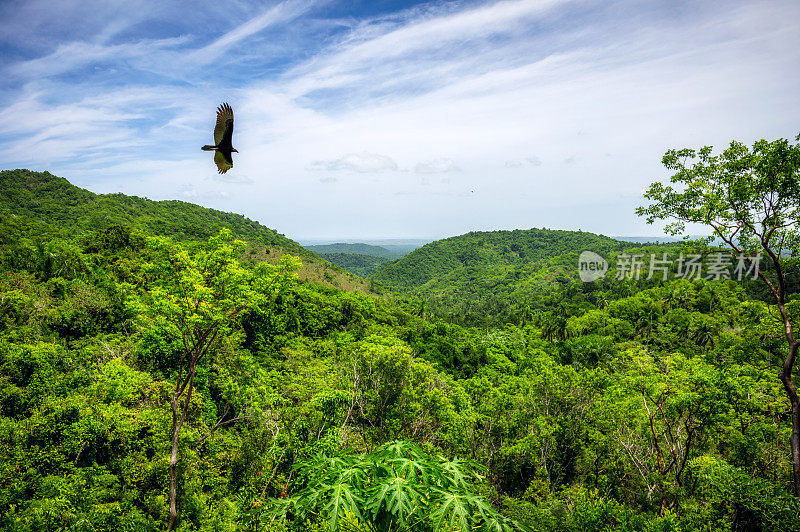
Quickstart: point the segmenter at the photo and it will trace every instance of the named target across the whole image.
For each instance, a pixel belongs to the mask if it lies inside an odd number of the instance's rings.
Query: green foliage
[[[691,149],[669,150],[664,156],[662,164],[674,173],[670,179],[677,187],[655,182],[644,195],[652,204],[636,209],[650,224],[657,220],[671,220],[666,230],[673,234],[683,233],[687,223],[701,223],[713,229],[715,236],[722,240],[731,253],[739,255],[743,263],[754,269],[776,305],[784,332],[786,352],[779,376],[790,404],[793,431],[790,442],[792,455],[794,496],[800,497],[800,403],[794,375],[800,341],[795,336],[796,315],[787,308],[787,298],[791,294],[793,275],[787,275],[787,269],[795,267],[800,249],[800,134],[793,145],[786,139],[756,141],[751,148],[734,140],[720,155],[712,155],[713,149],[709,145],[697,151]],[[698,323],[692,334],[697,344],[706,347],[714,340],[713,323]],[[768,267],[760,268],[760,258],[763,253]],[[716,298],[710,296],[709,305]]]
[[[665,532],[703,530],[716,530],[698,517],[682,520],[671,512],[665,512],[663,516],[642,514],[612,498],[602,496],[595,490],[577,488],[565,491],[559,499],[538,504],[515,500],[507,500],[509,514],[525,523],[531,530],[539,532],[581,532],[589,530],[624,532]]]
[[[796,225],[800,217],[800,144],[791,145],[785,138],[770,142],[764,140],[756,141],[751,149],[739,142],[734,141],[719,155],[712,155],[712,147],[706,146],[699,150],[688,149],[670,150],[663,157],[663,165],[674,173],[670,182],[682,185],[678,189],[653,182],[645,195],[652,205],[638,208],[637,212],[651,223],[657,219],[672,219],[673,223],[666,229],[673,234],[682,234],[687,222],[703,223],[713,228],[717,236],[749,253],[762,251],[761,237],[797,255]]]
[[[473,530],[492,531],[510,531],[522,529],[519,525],[503,517],[482,497],[474,493],[473,485],[481,480],[477,464],[469,462],[432,455],[410,442],[399,440],[385,444],[371,453],[355,455],[316,456],[297,465],[299,489],[291,498],[271,501],[268,511],[271,518],[290,518],[301,521],[312,517],[326,522],[330,531],[356,529],[389,532],[405,530],[426,531],[451,530],[464,532]]]
[[[170,337],[183,339],[184,346],[189,345],[207,331],[212,330],[219,336],[226,336],[232,320],[246,310],[265,306],[292,278],[286,274],[298,270],[300,263],[296,258],[286,255],[279,266],[261,262],[253,270],[242,267],[237,259],[244,246],[242,241],[227,242],[231,239],[231,231],[224,230],[204,244],[190,249],[183,248],[163,237],[152,238],[150,245],[154,252],[152,260],[143,266],[144,273],[154,279],[149,292],[140,305],[153,329],[165,330]]]
[[[153,259],[142,268],[153,279],[149,292],[140,304],[148,328],[182,346],[173,371],[174,391],[169,401],[172,412],[170,469],[169,516],[168,529],[173,530],[177,523],[177,472],[180,432],[189,415],[199,364],[212,357],[221,375],[217,383],[227,408],[207,434],[192,446],[197,446],[221,425],[247,418],[249,413],[263,410],[264,389],[253,383],[241,383],[236,377],[247,373],[238,369],[245,357],[235,357],[235,327],[242,312],[266,305],[293,278],[291,274],[300,267],[299,259],[285,255],[278,267],[263,262],[250,269],[242,267],[237,258],[246,245],[241,241],[230,242],[231,232],[223,229],[219,235],[189,251],[163,237],[152,238]],[[231,407],[235,407],[240,413],[225,420]],[[223,348],[226,339],[229,343],[228,349]]]
[[[317,253],[320,257],[356,275],[363,277],[367,277],[377,271],[383,265],[391,261],[389,259],[378,256],[350,253]]]
[[[753,478],[722,460],[708,456],[700,456],[691,461],[689,466],[698,479],[701,490],[709,503],[713,505],[713,516],[721,522],[732,521],[741,529],[751,530],[795,531],[800,521],[800,502],[775,484],[761,479]]]
[[[418,255],[421,271],[407,258],[386,271],[409,271],[407,293],[378,297],[291,278],[289,253],[262,254],[260,230],[243,228],[201,236],[226,218],[194,206],[89,194],[49,175],[17,171],[1,174],[10,185],[0,195],[0,379],[0,528],[12,530],[161,530],[168,520],[171,405],[188,347],[208,347],[196,361],[192,397],[177,397],[186,417],[178,435],[175,473],[180,530],[274,531],[487,530],[793,530],[797,508],[786,486],[792,470],[784,445],[790,436],[787,401],[775,376],[786,346],[781,322],[752,283],[701,280],[604,280],[585,284],[575,280],[577,253],[583,246],[605,254],[613,268],[615,254],[631,249],[650,254],[677,247],[635,247],[586,233],[527,231],[471,234],[439,243]],[[800,301],[787,284],[786,310],[793,319],[800,311]],[[200,223],[191,235],[177,228]]]

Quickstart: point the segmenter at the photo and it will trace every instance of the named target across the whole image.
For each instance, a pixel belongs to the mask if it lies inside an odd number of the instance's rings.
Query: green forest
[[[383,265],[391,260],[378,256],[356,253],[340,253],[317,253],[321,258],[346,270],[356,275],[363,277],[368,277],[379,269]]]
[[[789,326],[800,317],[800,286],[791,221],[798,219],[800,145],[761,142],[751,148],[735,144],[717,159],[708,150],[668,152],[663,164],[674,173],[673,185],[652,184],[638,213],[649,220],[672,219],[675,235],[688,223],[705,222],[740,255],[766,249],[761,278],[714,275],[685,276],[674,263],[652,276],[653,257],[720,254],[712,240],[659,245],[625,242],[587,232],[544,229],[474,232],[430,243],[398,260],[318,256],[283,235],[243,217],[176,201],[157,202],[121,194],[95,195],[45,171],[5,170],[0,178],[0,529],[18,531],[426,531],[798,531],[800,526],[793,434],[798,404],[789,391],[799,375],[792,358],[798,349]],[[589,283],[579,280],[578,256],[588,249],[608,260],[609,273]],[[765,195],[775,200],[751,236],[736,227]],[[643,275],[622,271],[629,257],[644,257]]]
[[[378,245],[372,245],[360,243],[335,243],[331,244],[305,245],[305,248],[316,253],[334,254],[338,253],[347,254],[355,254],[372,256],[390,259],[396,259],[401,257],[407,253],[399,250],[400,246],[396,245],[392,246],[393,249]]]

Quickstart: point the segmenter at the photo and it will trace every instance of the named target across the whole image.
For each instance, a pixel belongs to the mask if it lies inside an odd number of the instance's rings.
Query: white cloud
[[[0,146],[0,160],[18,161],[18,164],[42,164],[48,167],[77,167],[86,169],[104,165],[108,170],[127,161],[136,161],[143,166],[152,162],[161,167],[166,161],[185,156],[185,152],[174,150],[187,129],[197,136],[199,100],[192,93],[170,87],[160,88],[130,86],[99,93],[81,94],[81,98],[65,103],[52,103],[52,92],[42,89],[25,94],[0,112],[0,124],[5,135],[9,136]],[[203,131],[210,136],[212,124],[204,123]],[[149,118],[154,112],[160,120],[154,123]],[[184,117],[191,115],[195,116],[188,123]]]
[[[335,160],[327,161],[318,160],[311,163],[306,167],[310,170],[347,171],[362,173],[375,173],[385,171],[394,171],[398,170],[398,165],[392,158],[387,156],[373,153],[364,152],[359,154],[352,153]]]
[[[460,171],[460,167],[456,166],[452,159],[444,158],[440,158],[419,163],[415,167],[415,172],[418,173],[425,174],[444,173],[456,171]]]
[[[190,184],[185,184],[178,188],[178,193],[180,197],[191,200],[192,199],[196,199],[200,196],[195,186]]]
[[[535,156],[530,156],[532,157],[527,157],[522,160],[515,159],[513,160],[509,160],[504,163],[504,166],[508,168],[520,168],[524,166],[532,166],[537,167],[542,165],[542,162],[540,158]]]
[[[734,1],[726,4],[693,2],[674,8],[657,1],[596,3],[589,18],[580,2],[525,0],[467,4],[445,3],[369,19],[323,20],[326,14],[312,3],[286,2],[265,10],[259,3],[241,0],[228,7],[230,24],[211,31],[194,22],[217,17],[224,10],[210,5],[191,13],[179,35],[156,30],[178,20],[158,17],[145,35],[132,32],[145,24],[92,25],[98,34],[84,38],[75,31],[26,62],[6,62],[2,73],[17,72],[0,83],[0,160],[82,179],[106,190],[120,189],[152,197],[174,197],[180,183],[197,183],[195,199],[213,202],[220,198],[205,190],[217,170],[199,146],[209,142],[215,105],[230,100],[238,114],[234,145],[241,151],[226,179],[250,179],[251,187],[229,187],[228,209],[244,213],[291,236],[319,236],[321,230],[342,236],[445,235],[477,229],[543,226],[586,229],[615,234],[649,231],[633,213],[645,184],[667,175],[659,163],[666,148],[796,136],[796,118],[785,110],[795,104],[800,74],[800,4],[790,0]],[[371,174],[412,169],[424,174],[449,168],[440,155],[446,154],[462,168],[457,180],[446,186],[437,179],[399,180],[375,179]],[[308,188],[308,170],[325,171],[319,182],[334,182],[339,171],[353,173],[333,186]],[[123,78],[85,68],[100,63],[125,74]],[[400,193],[414,196],[415,202],[396,202]],[[276,47],[291,51],[275,59]]]
[[[484,47],[491,36],[521,34],[528,30],[526,22],[565,1],[561,0],[517,0],[499,2],[441,16],[422,15],[397,28],[385,27],[388,31],[376,35],[374,26],[361,26],[341,45],[288,72],[290,94],[299,95],[317,90],[336,88],[367,79],[374,89],[380,83],[397,84],[400,80],[419,77],[421,72],[429,79],[435,79],[440,72],[453,71],[453,63],[471,55],[476,43]],[[449,60],[441,61],[442,52],[446,52]],[[436,54],[435,58],[425,57],[431,52]]]
[[[29,78],[39,78],[47,76],[53,76],[78,69],[87,65],[99,63],[116,63],[120,61],[139,60],[146,60],[164,50],[172,48],[186,43],[186,37],[152,40],[146,39],[131,43],[113,45],[76,41],[60,45],[55,51],[48,55],[38,58],[14,64],[9,70],[13,75]]]
[[[205,189],[201,189],[193,184],[184,184],[178,187],[177,193],[180,198],[190,202],[196,202],[202,200],[222,200],[226,199],[231,195],[227,190]]]
[[[193,52],[186,57],[187,61],[191,63],[202,64],[212,63],[230,48],[239,42],[271,26],[292,21],[319,3],[314,1],[302,0],[286,0],[268,9],[261,14],[251,19],[226,33],[211,43]]]
[[[98,42],[103,42],[136,25],[150,19],[156,19],[165,15],[166,3],[157,3],[146,0],[129,0],[125,2],[109,2],[105,0],[60,0],[56,2],[49,0],[27,0],[23,2],[10,2],[0,3],[0,39],[15,43],[16,49],[24,49],[28,47],[41,51],[48,48],[51,43],[68,40],[74,37],[85,39],[95,37]]]
[[[223,174],[218,174],[214,176],[214,179],[225,183],[236,184],[252,184],[255,182],[250,177],[237,173],[232,172],[228,172]]]

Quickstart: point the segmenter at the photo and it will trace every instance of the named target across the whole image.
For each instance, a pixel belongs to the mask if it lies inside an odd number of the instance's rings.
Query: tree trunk
[[[794,492],[796,497],[800,498],[800,401],[796,392],[790,399],[792,406],[792,432],[791,439],[792,457],[794,484]]]
[[[169,469],[169,478],[170,482],[169,489],[169,520],[167,530],[174,530],[177,520],[177,475],[178,453],[178,440],[180,427],[178,421],[178,402],[175,397],[171,402],[173,419],[171,435],[171,451]]]
[[[171,450],[169,471],[170,479],[169,506],[169,520],[167,530],[174,530],[177,520],[177,466],[179,461],[178,454],[179,433],[187,417],[191,402],[195,374],[198,357],[192,357],[189,364],[185,380],[179,382],[171,401],[172,414],[173,418],[171,437]],[[179,402],[185,391],[185,398],[183,404]]]
[[[792,371],[798,350],[799,344],[795,342],[790,345],[789,352],[780,374],[780,378],[790,402],[791,408],[792,428],[792,432],[790,440],[792,453],[793,481],[794,495],[800,498],[800,399],[798,396],[796,388],[792,380]]]

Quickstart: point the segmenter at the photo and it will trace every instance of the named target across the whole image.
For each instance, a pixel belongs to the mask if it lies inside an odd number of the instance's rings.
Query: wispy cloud
[[[537,167],[542,165],[542,161],[539,157],[533,156],[525,157],[524,160],[518,160],[518,159],[506,161],[504,164],[505,167],[510,168],[520,168],[524,166],[532,166]]]
[[[50,15],[45,0],[31,0],[16,11],[0,5],[0,76],[0,160],[82,179],[104,190],[120,189],[152,197],[191,197],[245,213],[294,236],[314,236],[319,227],[308,211],[326,220],[326,233],[443,236],[479,227],[579,227],[619,235],[641,226],[632,209],[646,183],[664,174],[658,162],[667,148],[796,135],[796,119],[784,110],[794,105],[800,76],[800,4],[792,0],[709,2],[522,0],[428,3],[405,9],[362,15],[345,2],[285,1],[265,5],[249,0],[222,5],[204,4],[190,10],[142,1],[113,13],[96,0],[57,2]],[[215,188],[222,185],[209,156],[198,149],[210,140],[215,106],[229,100],[236,112],[236,167],[224,177],[226,186],[224,199]],[[418,179],[374,179],[403,169],[422,174]],[[461,169],[451,184],[426,175],[451,172]],[[397,194],[414,195],[415,202],[396,202]],[[355,214],[351,218],[335,215],[344,207]],[[335,183],[332,187],[308,187],[308,183]],[[362,219],[376,221],[365,229]]]
[[[430,89],[445,84],[450,79],[464,75],[465,71],[481,67],[476,65],[475,49],[497,49],[490,39],[499,36],[509,37],[524,33],[531,18],[552,8],[565,0],[521,1],[500,2],[438,17],[427,14],[416,19],[406,20],[398,27],[382,24],[383,33],[378,33],[370,24],[359,27],[340,45],[287,72],[287,92],[293,97],[313,95],[343,87],[357,86],[359,90],[348,92],[350,98],[363,98],[367,96],[382,96],[393,87],[401,89],[410,85],[423,85]],[[496,62],[506,63],[509,59],[490,52]],[[369,79],[366,85],[360,84]]]
[[[75,70],[82,67],[101,63],[106,64],[105,68],[111,68],[108,63],[116,63],[132,60],[150,59],[157,52],[184,44],[188,39],[184,37],[151,40],[147,39],[131,43],[112,45],[79,41],[62,44],[52,53],[42,57],[14,64],[7,70],[14,75],[26,78],[36,78],[54,76]]]
[[[364,152],[360,154],[348,154],[338,159],[330,161],[315,161],[308,165],[308,170],[349,171],[363,173],[373,173],[385,171],[394,171],[398,169],[398,165],[392,158],[385,155]]]
[[[446,173],[461,170],[452,159],[444,158],[435,159],[423,162],[416,165],[414,169],[416,173],[425,174]]]
[[[109,2],[105,0],[60,0],[56,2],[49,0],[27,0],[23,2],[0,2],[0,42],[14,44],[17,51],[31,49],[38,53],[46,53],[61,44],[80,41],[91,41],[103,43],[136,26],[150,20],[159,20],[170,15],[171,3],[158,3],[147,0],[129,0],[125,2]],[[191,20],[191,10],[179,8],[184,14],[181,20]]]
[[[234,173],[229,173],[219,174],[213,177],[215,180],[231,184],[252,184],[255,182],[250,177],[238,173]]]
[[[230,48],[245,39],[271,26],[290,22],[321,3],[321,0],[312,1],[306,0],[286,0],[268,9],[261,14],[234,28],[212,42],[190,53],[186,58],[189,63],[200,64],[212,63]]]

